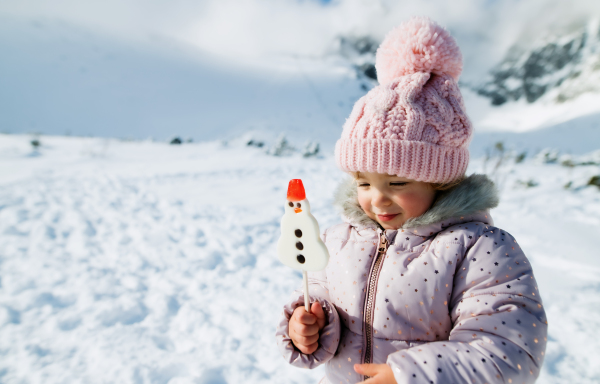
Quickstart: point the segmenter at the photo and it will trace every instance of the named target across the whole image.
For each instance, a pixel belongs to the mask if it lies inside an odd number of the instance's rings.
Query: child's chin
[[[396,220],[386,221],[385,222],[378,220],[378,222],[383,229],[388,230],[396,230],[400,228],[403,224],[403,222],[396,222],[400,220]]]

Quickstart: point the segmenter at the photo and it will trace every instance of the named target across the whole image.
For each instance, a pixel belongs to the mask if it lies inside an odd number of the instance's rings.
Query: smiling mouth
[[[389,221],[394,219],[398,214],[388,214],[382,215],[378,214],[377,216],[379,220],[384,221]]]

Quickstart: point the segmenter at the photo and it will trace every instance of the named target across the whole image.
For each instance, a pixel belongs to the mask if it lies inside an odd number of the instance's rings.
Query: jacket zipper
[[[379,235],[379,242],[377,255],[372,268],[367,284],[367,294],[365,302],[363,322],[364,326],[365,344],[365,351],[363,363],[368,364],[372,363],[373,343],[373,315],[375,304],[375,299],[379,270],[384,258],[388,245],[387,239],[384,233],[380,230]],[[368,379],[368,376],[364,376],[364,380]]]

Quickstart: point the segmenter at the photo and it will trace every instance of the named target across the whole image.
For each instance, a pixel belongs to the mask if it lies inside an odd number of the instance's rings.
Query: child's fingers
[[[371,377],[376,375],[380,371],[379,366],[379,364],[354,364],[354,369],[357,373]]]
[[[312,305],[311,309],[311,313],[315,316],[317,325],[318,325],[320,331],[325,325],[326,321],[326,317],[322,307],[321,306],[319,302],[314,302]]]
[[[386,364],[355,364],[354,368],[357,373],[364,375],[371,377],[370,378],[358,384],[396,384],[397,382],[390,366]]]
[[[315,324],[317,321],[317,317],[311,313],[307,313],[302,306],[303,310],[304,311],[298,311],[298,313],[295,313],[296,318],[300,323],[309,325],[311,324]]]
[[[293,313],[292,316],[293,318],[298,319],[302,314],[306,313],[306,311],[304,306],[300,306],[296,308],[295,308]]]
[[[305,336],[296,335],[295,338],[294,342],[305,346],[309,346],[317,342],[319,338],[319,334],[314,335],[305,337]]]
[[[318,343],[314,343],[312,344],[307,346],[305,345],[296,345],[296,346],[302,353],[307,354],[311,354],[317,350],[318,348]]]
[[[300,323],[296,323],[293,325],[293,329],[296,334],[306,337],[311,336],[318,334],[319,330],[318,326],[316,324],[310,325],[305,325]]]
[[[373,377],[370,377],[366,380],[362,381],[356,384],[375,384],[379,383],[378,379]]]

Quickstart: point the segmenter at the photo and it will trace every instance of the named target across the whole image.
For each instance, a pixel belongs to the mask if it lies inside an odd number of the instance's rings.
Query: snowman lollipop
[[[281,222],[281,236],[278,241],[277,250],[279,260],[284,264],[292,268],[303,270],[305,307],[306,311],[310,312],[307,271],[316,271],[324,269],[327,265],[329,258],[329,254],[325,244],[321,241],[319,226],[317,221],[310,212],[310,208],[301,179],[292,179],[289,183],[284,215]]]

